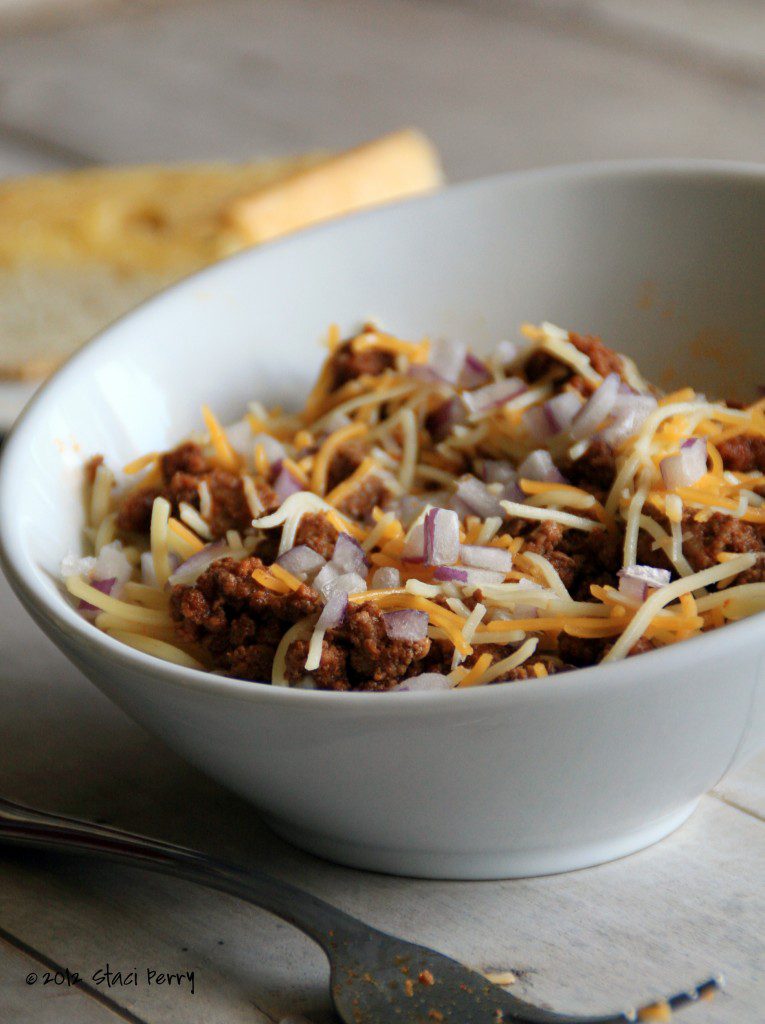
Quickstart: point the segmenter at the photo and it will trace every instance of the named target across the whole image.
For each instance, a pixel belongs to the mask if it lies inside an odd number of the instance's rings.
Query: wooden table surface
[[[102,162],[286,153],[317,147],[342,147],[406,123],[419,125],[437,141],[452,180],[505,169],[584,159],[660,155],[720,157],[765,161],[765,10],[759,0],[506,0],[260,0],[81,2],[0,0],[0,175]],[[162,836],[267,868],[385,929],[437,947],[479,968],[512,968],[518,994],[567,1010],[595,1010],[628,1005],[722,969],[729,980],[725,996],[686,1013],[689,1024],[753,1024],[765,1020],[765,757],[754,762],[705,797],[691,820],[664,843],[617,863],[548,879],[484,883],[445,883],[394,879],[335,867],[302,854],[271,836],[251,809],[179,760],[127,719],[76,672],[28,620],[0,578],[0,792],[16,799]],[[50,856],[1,853],[0,858],[0,1022],[11,1024],[103,1024],[120,1020],[156,1024],[230,1024],[273,1021],[301,1012],[319,1024],[330,1020],[325,962],[308,940],[274,918],[225,897],[124,869]],[[26,984],[27,977],[61,965],[87,977],[106,966],[139,973],[139,986],[74,988]],[[194,972],[194,989],[147,986],[145,969]]]

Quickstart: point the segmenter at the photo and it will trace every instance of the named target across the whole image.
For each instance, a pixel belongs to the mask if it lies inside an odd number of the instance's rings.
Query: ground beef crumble
[[[171,593],[171,613],[179,640],[199,644],[209,652],[217,668],[234,676],[255,681],[270,681],[273,658],[280,639],[290,625],[320,610],[322,605],[318,594],[305,585],[288,594],[279,594],[265,588],[252,578],[252,572],[264,566],[260,559],[253,557],[238,561],[228,557],[212,564],[192,586],[175,585]]]
[[[337,347],[331,358],[331,379],[330,390],[335,391],[343,385],[364,375],[377,376],[395,365],[394,355],[384,350],[371,348],[358,351],[353,350],[351,341],[345,341]]]
[[[214,537],[222,537],[229,529],[244,530],[250,527],[253,516],[245,496],[242,481],[238,475],[215,466],[205,457],[200,446],[192,442],[186,442],[162,456],[159,463],[162,485],[138,489],[124,499],[118,511],[117,526],[126,532],[145,533],[149,531],[153,504],[156,497],[163,496],[171,503],[173,515],[177,515],[181,501],[185,502],[198,510],[200,505],[199,484],[205,481],[210,491],[212,511],[208,524]],[[263,481],[256,481],[256,488],[263,507],[263,515],[275,510],[280,505],[272,488]]]
[[[388,637],[380,609],[371,603],[349,604],[345,622],[341,628],[328,631],[324,641],[320,669],[312,674],[315,682],[320,688],[340,690],[353,689],[382,691],[390,689],[405,678],[426,671],[421,667],[430,650],[431,642],[428,638],[420,641],[395,640]],[[287,658],[287,678],[292,682],[299,682],[303,677],[308,645],[307,641],[297,641],[291,645]]]

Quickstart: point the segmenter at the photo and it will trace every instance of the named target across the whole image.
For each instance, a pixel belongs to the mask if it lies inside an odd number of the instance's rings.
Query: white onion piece
[[[570,436],[575,439],[582,439],[591,437],[612,411],[619,391],[621,379],[617,373],[611,373],[601,383],[574,418],[568,429]]]
[[[398,640],[413,641],[420,641],[426,638],[429,622],[427,612],[406,609],[383,613],[382,617],[385,630],[389,638]]]
[[[455,384],[459,378],[466,358],[467,348],[464,343],[450,339],[437,339],[431,342],[428,366],[439,378],[448,383]]]
[[[470,511],[484,519],[494,516],[503,516],[504,514],[499,497],[493,494],[483,483],[473,476],[465,476],[459,480],[455,494],[457,498],[469,507]]]
[[[365,579],[359,575],[351,572],[339,575],[331,579],[321,588],[321,592],[327,602],[335,594],[339,592],[347,594],[354,594],[363,592],[367,589]],[[314,587],[316,587],[316,581],[314,581]]]
[[[500,365],[505,365],[514,362],[522,353],[522,347],[516,342],[508,340],[502,340],[496,346],[492,354],[492,361]]]
[[[356,540],[349,534],[342,532],[338,535],[331,561],[341,573],[354,573],[361,574],[365,572],[369,564],[362,548]]]
[[[492,546],[462,545],[460,549],[460,559],[463,565],[475,568],[489,569],[505,574],[511,570],[513,562],[512,554],[506,549]]]
[[[610,445],[615,446],[638,432],[647,418],[657,407],[658,403],[656,399],[649,395],[638,395],[629,390],[618,395],[611,413],[611,423],[600,432],[600,437]]]
[[[277,558],[277,563],[286,570],[298,578],[305,580],[318,571],[326,564],[326,559],[308,546],[302,544],[290,549]]]
[[[380,567],[373,574],[371,583],[373,589],[379,589],[383,590],[396,588],[400,586],[401,580],[399,570],[391,566],[389,567]]]
[[[392,691],[407,692],[448,689],[453,686],[448,677],[439,673],[424,673],[405,680],[393,687]]]
[[[275,438],[266,433],[258,433],[253,436],[251,440],[253,451],[258,445],[262,445],[267,461],[272,465],[286,458],[287,452],[283,445]]]
[[[406,494],[398,501],[398,508],[399,518],[405,529],[408,529],[421,513],[425,507],[425,503],[419,498],[413,495]]]
[[[331,562],[327,562],[320,570],[313,581],[312,586],[316,590],[326,598],[329,594],[331,584],[341,575],[338,569]]]
[[[174,585],[179,584],[192,585],[209,567],[213,563],[229,554],[230,550],[227,544],[223,541],[217,541],[208,544],[185,561],[179,565],[169,577],[169,584]]]
[[[644,565],[634,564],[619,570],[619,592],[626,597],[642,602],[647,598],[649,589],[658,589],[669,584],[671,580],[671,573],[667,570]]]
[[[304,489],[300,481],[285,467],[282,465],[272,485],[277,497],[281,503],[293,494],[300,492]]]
[[[460,546],[459,531],[459,518],[456,511],[434,508],[427,513],[424,522],[424,561],[427,566],[452,565],[458,559]]]
[[[253,434],[249,421],[245,418],[227,426],[224,428],[226,436],[233,450],[243,458],[247,467],[250,468],[253,464]]]
[[[495,585],[503,583],[505,579],[505,572],[477,568],[457,566],[439,566],[434,572],[434,579],[445,582],[454,582],[462,585],[479,587],[489,585]]]
[[[118,596],[126,582],[131,579],[133,568],[124,553],[121,542],[115,541],[104,546],[97,557],[90,573],[90,582],[94,585],[100,581],[112,580],[113,583],[109,592],[112,596]]]
[[[707,443],[705,439],[699,438],[690,438],[683,441],[677,454],[662,459],[659,466],[663,480],[667,489],[671,490],[680,487],[689,487],[698,481],[707,471]]]
[[[316,624],[316,629],[323,630],[338,628],[344,620],[348,605],[348,592],[341,590],[336,590],[328,599]]]
[[[582,410],[583,400],[579,393],[574,390],[560,392],[544,404],[543,410],[548,423],[554,434],[561,432],[569,427],[578,413]]]
[[[543,449],[538,449],[530,454],[521,464],[518,468],[519,477],[538,482],[565,483],[565,478],[555,465],[549,452]]]
[[[405,561],[422,562],[424,558],[425,549],[424,532],[424,523],[420,522],[413,526],[404,543],[402,551],[402,559]]]
[[[471,413],[480,413],[502,405],[528,390],[527,384],[519,378],[511,377],[485,386],[476,390],[463,393],[461,398]]]
[[[482,478],[488,483],[505,483],[517,480],[517,472],[510,462],[503,460],[492,460],[486,459],[481,461]]]

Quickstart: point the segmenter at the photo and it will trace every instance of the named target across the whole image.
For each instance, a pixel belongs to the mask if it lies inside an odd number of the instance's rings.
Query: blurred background
[[[499,170],[590,159],[659,155],[765,160],[765,4],[755,0],[258,0],[0,0],[0,175],[94,163],[285,154],[316,148],[339,149],[410,123],[430,134],[442,153],[448,178],[455,181]]]

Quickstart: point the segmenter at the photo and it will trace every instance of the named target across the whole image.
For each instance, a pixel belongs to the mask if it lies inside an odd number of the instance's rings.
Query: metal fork
[[[269,911],[304,932],[322,948],[330,963],[332,1001],[343,1024],[542,1024],[622,1024],[637,1020],[666,1020],[668,1012],[712,994],[720,983],[714,978],[690,990],[641,1009],[591,1017],[554,1013],[525,1002],[486,980],[484,976],[435,951],[378,931],[314,896],[255,869],[229,865],[192,850],[111,828],[43,812],[0,799],[0,842],[90,855],[167,874],[234,895]]]

